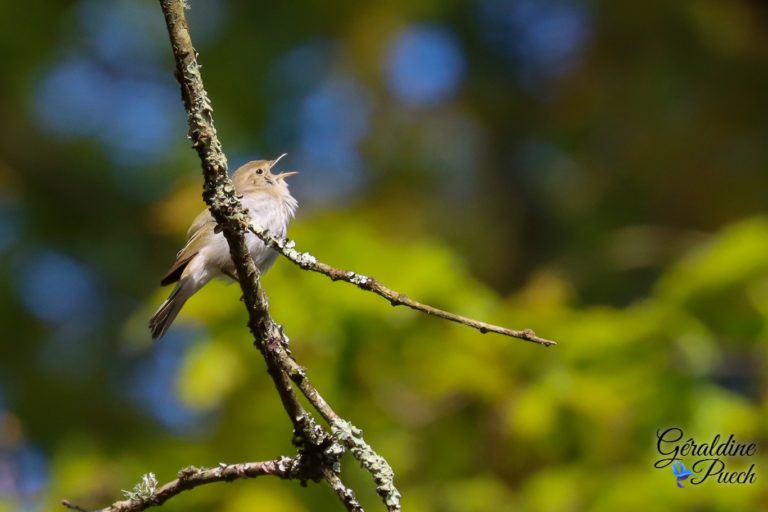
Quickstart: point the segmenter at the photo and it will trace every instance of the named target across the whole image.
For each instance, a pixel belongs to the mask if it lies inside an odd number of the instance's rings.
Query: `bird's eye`
[[[260,168],[258,170],[257,168],[256,174],[258,175],[262,175],[264,172],[264,170]]]

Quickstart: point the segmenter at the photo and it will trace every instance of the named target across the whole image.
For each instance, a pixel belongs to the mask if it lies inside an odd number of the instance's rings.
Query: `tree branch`
[[[183,1],[179,0],[160,0],[167,26],[177,69],[176,76],[181,85],[182,96],[189,120],[189,136],[201,160],[205,182],[203,197],[228,243],[249,317],[248,325],[254,337],[254,343],[261,353],[294,429],[294,442],[299,447],[301,456],[314,463],[314,471],[309,474],[310,479],[325,478],[348,510],[359,510],[360,506],[344,492],[339,492],[344,487],[336,472],[341,453],[334,448],[334,442],[301,405],[288,378],[288,373],[282,356],[285,352],[283,345],[287,340],[281,329],[269,316],[267,297],[259,283],[259,272],[245,244],[245,237],[250,221],[247,211],[243,208],[235,194],[234,187],[227,173],[227,162],[213,124],[212,107],[203,84],[196,52],[193,47],[186,20]],[[396,512],[400,510],[399,493],[395,493],[398,500],[386,504],[389,511]],[[389,484],[394,488],[391,476]]]
[[[377,492],[389,511],[394,512],[400,510],[401,495],[394,484],[394,472],[386,460],[372,449],[363,438],[362,430],[338,415],[310,382],[305,368],[301,367],[284,347],[280,345],[278,357],[287,374],[299,388],[307,399],[331,427],[331,432],[334,438],[350,451],[359,462],[372,476],[377,486]]]
[[[353,491],[345,486],[337,474],[331,469],[326,468],[324,471],[324,477],[349,512],[364,512],[364,510],[358,502]]]
[[[204,179],[203,198],[227,241],[243,295],[249,318],[249,325],[257,346],[264,356],[268,371],[279,393],[282,402],[296,430],[301,427],[299,418],[305,414],[294,392],[274,358],[270,358],[263,347],[274,331],[274,324],[269,317],[267,299],[260,286],[259,272],[246,246],[243,225],[247,225],[249,216],[236,196],[234,187],[227,173],[227,161],[217,136],[212,117],[213,109],[203,84],[196,52],[193,47],[182,0],[159,0],[164,15],[176,64],[176,77],[181,86],[182,97],[188,115],[189,137],[201,160]]]
[[[302,465],[299,458],[282,457],[275,460],[234,464],[222,464],[214,468],[205,468],[187,467],[178,472],[178,478],[161,486],[152,492],[148,492],[125,500],[118,501],[104,508],[96,512],[137,512],[161,505],[176,495],[199,486],[217,482],[229,482],[240,479],[248,479],[268,475],[272,475],[284,479],[300,479],[304,478]],[[87,512],[87,510],[64,499],[61,504],[70,509],[82,512]]]
[[[555,341],[539,337],[532,329],[514,330],[451,313],[414,300],[385,286],[375,279],[355,272],[338,269],[320,261],[314,256],[307,252],[300,252],[295,249],[295,242],[286,238],[276,237],[267,230],[262,229],[253,225],[249,225],[248,229],[262,240],[268,246],[278,251],[289,260],[301,268],[325,275],[334,281],[343,281],[354,285],[363,290],[372,292],[388,300],[392,306],[402,305],[424,313],[468,326],[477,330],[484,334],[490,332],[496,333],[547,346],[556,345]]]

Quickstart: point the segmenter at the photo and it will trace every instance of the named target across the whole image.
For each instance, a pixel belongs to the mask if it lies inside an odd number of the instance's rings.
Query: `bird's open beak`
[[[299,174],[299,172],[295,171],[292,171],[288,172],[284,172],[277,175],[274,177],[277,179],[283,180],[288,177]]]
[[[270,168],[274,167],[283,157],[287,156],[287,153],[284,153],[272,161],[270,163]]]

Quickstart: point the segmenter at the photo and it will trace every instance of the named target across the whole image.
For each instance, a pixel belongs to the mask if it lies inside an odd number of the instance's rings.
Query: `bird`
[[[686,479],[693,474],[692,471],[688,470],[685,466],[683,462],[680,461],[673,463],[672,468],[673,473],[676,478],[676,483],[679,488],[683,488],[682,481]]]
[[[187,242],[177,254],[174,262],[161,280],[161,287],[177,283],[169,296],[156,311],[149,322],[152,339],[159,339],[163,337],[188,299],[212,279],[219,278],[237,280],[236,270],[230,256],[228,244],[222,233],[217,230],[217,223],[207,208],[195,218],[187,232]],[[256,160],[248,162],[236,170],[232,176],[235,192],[248,212],[252,223],[281,238],[286,236],[288,226],[299,204],[289,191],[286,178],[299,173],[294,171],[273,174],[272,169],[285,154],[273,160]],[[247,233],[246,244],[256,266],[262,274],[268,270],[277,258],[277,251],[266,246],[255,234]]]

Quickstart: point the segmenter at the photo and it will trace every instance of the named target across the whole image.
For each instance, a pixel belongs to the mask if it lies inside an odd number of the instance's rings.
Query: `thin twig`
[[[385,286],[374,278],[351,271],[338,269],[320,261],[314,256],[307,252],[300,252],[295,249],[295,242],[289,239],[275,236],[268,231],[250,224],[248,229],[270,247],[276,250],[300,268],[325,275],[334,281],[343,281],[354,285],[363,290],[372,292],[388,300],[392,306],[404,306],[434,316],[471,327],[483,333],[491,332],[547,346],[556,345],[555,341],[539,337],[532,329],[515,330],[484,322],[452,313],[414,300]]]
[[[311,383],[305,368],[299,365],[291,355],[282,348],[281,359],[288,375],[291,379],[299,388],[310,403],[317,410],[327,423],[332,425],[336,422],[341,420],[340,416],[334,411],[323,397],[318,393],[316,388]]]
[[[344,484],[338,475],[332,470],[332,469],[326,468],[323,471],[325,480],[329,483],[331,487],[337,495],[340,500],[345,506],[349,512],[364,512],[364,510],[357,500],[353,491],[344,485]]]
[[[306,369],[298,364],[286,348],[287,342],[281,330],[282,343],[272,343],[268,344],[268,350],[272,351],[287,375],[298,387],[310,403],[331,427],[331,436],[346,448],[371,475],[377,486],[377,491],[389,512],[400,512],[401,495],[394,484],[394,471],[384,458],[380,455],[364,440],[361,429],[339,416],[322,396],[311,382],[307,374]],[[324,475],[329,484],[335,484]]]
[[[248,479],[268,475],[272,475],[284,479],[303,479],[302,466],[296,458],[282,457],[276,460],[233,464],[222,464],[214,468],[205,468],[187,467],[178,472],[178,478],[161,486],[153,494],[135,499],[129,499],[118,501],[102,509],[97,509],[97,512],[137,512],[161,505],[173,497],[185,491],[203,485],[216,482],[229,482],[240,479]],[[61,504],[70,509],[82,512],[89,512],[85,509],[64,499]]]
[[[297,385],[307,399],[312,405],[330,425],[333,437],[345,447],[372,476],[377,486],[377,492],[390,512],[400,511],[401,496],[394,484],[394,472],[386,460],[381,456],[364,440],[362,430],[339,416],[311,383],[305,369],[299,365],[285,349],[281,347],[280,359],[292,381]]]
[[[88,510],[70,502],[70,501],[65,499],[60,502],[65,508],[67,508],[81,512],[89,512]]]

